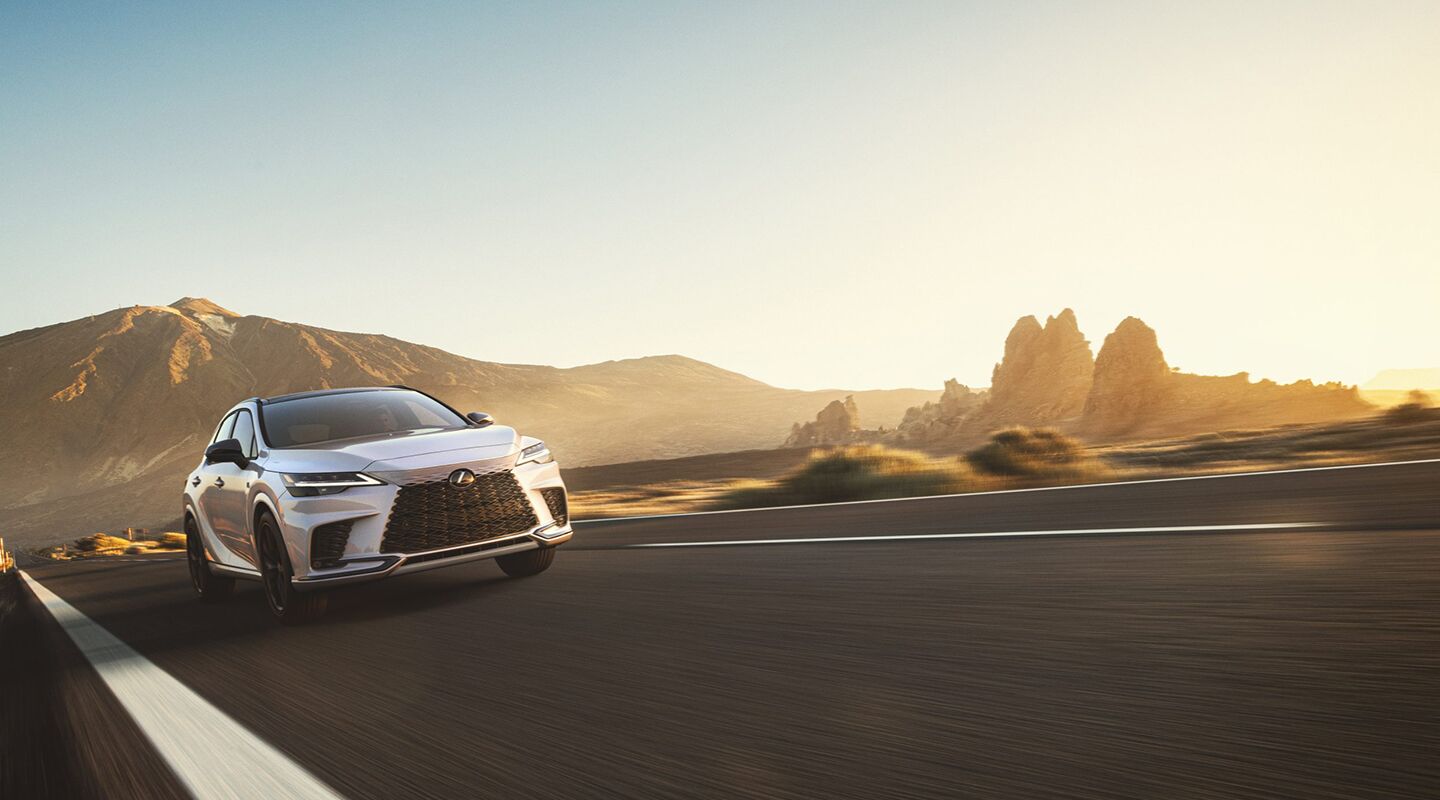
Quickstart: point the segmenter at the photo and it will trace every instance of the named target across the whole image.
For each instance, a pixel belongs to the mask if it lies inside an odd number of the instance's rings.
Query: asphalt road
[[[183,560],[30,566],[27,573],[346,797],[601,797],[1430,798],[1440,793],[1440,464],[1429,464],[587,524],[548,573],[513,581],[487,562],[338,591],[324,622],[294,629],[273,624],[255,584],[222,606],[204,606],[192,600]],[[114,754],[86,753],[96,784],[64,796],[139,796],[147,780],[168,795],[176,786],[119,709],[100,697],[78,748],[129,747],[138,755],[107,785]],[[1229,531],[634,548],[629,545],[758,539],[1213,525],[1242,525]],[[74,683],[96,679],[70,657],[59,667]],[[1262,531],[1243,526],[1289,522],[1319,527]]]

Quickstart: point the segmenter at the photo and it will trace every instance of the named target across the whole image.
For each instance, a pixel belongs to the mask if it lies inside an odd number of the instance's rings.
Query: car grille
[[[568,522],[568,506],[565,489],[560,487],[544,488],[540,490],[552,517],[557,525],[562,527]]]
[[[514,475],[508,471],[478,475],[472,484],[462,487],[453,486],[446,479],[399,487],[384,534],[381,547],[382,553],[415,553],[468,544],[528,530],[538,525],[538,519]]]
[[[334,566],[344,553],[355,520],[345,520],[340,522],[330,523],[316,527],[313,532],[310,552],[312,567],[319,568]]]

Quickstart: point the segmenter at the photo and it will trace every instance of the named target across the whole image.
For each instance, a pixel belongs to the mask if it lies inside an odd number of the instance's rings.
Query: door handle
[[[191,482],[191,486],[197,487],[201,483],[201,479],[196,475]]]
[[[215,480],[214,486],[219,487],[223,487],[225,484],[223,478],[217,477],[216,482]]]

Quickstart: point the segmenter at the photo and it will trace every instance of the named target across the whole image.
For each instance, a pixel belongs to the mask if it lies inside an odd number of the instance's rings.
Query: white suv
[[[424,393],[404,387],[329,390],[241,401],[223,417],[200,464],[187,479],[183,500],[189,567],[195,591],[204,601],[228,597],[237,578],[262,581],[270,610],[285,622],[323,614],[326,588],[493,557],[509,576],[537,575],[552,563],[556,546],[572,538],[566,491],[558,468],[545,444],[476,412],[463,415]]]

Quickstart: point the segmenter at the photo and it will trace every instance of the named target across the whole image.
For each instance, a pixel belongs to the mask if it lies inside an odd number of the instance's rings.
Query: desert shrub
[[[186,535],[182,533],[164,533],[157,542],[156,547],[162,549],[185,549],[186,545]]]
[[[129,547],[131,543],[126,539],[121,538],[102,533],[98,533],[76,539],[74,545],[77,550],[88,551],[123,549]]]
[[[1409,424],[1421,422],[1434,418],[1436,414],[1430,407],[1430,398],[1426,393],[1419,390],[1411,390],[1407,396],[1406,402],[1386,410],[1384,417],[1387,422],[1398,424]]]
[[[1099,462],[1087,455],[1078,440],[1051,429],[1031,429],[1016,427],[995,432],[988,443],[968,453],[966,459],[976,470],[989,475],[1021,479],[1032,478],[1076,477],[1103,472]]]
[[[839,447],[814,453],[807,462],[772,483],[741,486],[727,493],[717,503],[719,507],[733,508],[822,503],[953,493],[965,490],[973,477],[966,466],[954,460],[936,460],[919,453],[872,445]]]

